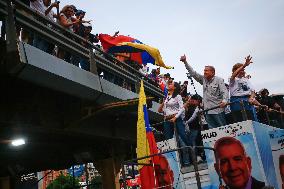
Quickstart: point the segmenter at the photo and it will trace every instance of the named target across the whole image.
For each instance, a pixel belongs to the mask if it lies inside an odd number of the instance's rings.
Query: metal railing
[[[196,160],[195,148],[196,149],[200,148],[202,149],[213,150],[215,154],[215,149],[210,147],[196,146],[192,147],[190,146],[186,146],[184,147],[178,148],[154,154],[152,154],[148,156],[137,158],[131,160],[125,161],[122,164],[122,171],[123,187],[126,189],[127,189],[127,185],[126,180],[127,180],[125,172],[125,166],[134,165],[153,166],[159,167],[160,166],[152,163],[154,162],[149,162],[149,164],[137,163],[140,160],[156,157],[154,156],[160,156],[164,154],[171,153],[177,151],[185,150],[189,150],[192,161],[194,168],[195,175],[196,179],[196,182],[198,189],[201,189],[201,181],[198,168],[198,164]],[[161,187],[160,185],[158,188],[162,188],[167,186],[169,185],[163,185],[163,182]],[[161,171],[163,175],[164,171],[165,170],[159,170],[161,169],[155,170],[154,168],[154,171]]]
[[[257,106],[258,110],[256,113],[258,118],[257,121],[262,123],[277,127],[284,128],[284,120],[283,115],[284,117],[284,112],[282,111],[276,110],[272,108],[269,108],[265,105],[259,105],[261,106]],[[245,106],[245,103],[250,103],[246,100],[240,100],[242,101],[238,101],[227,103],[226,106],[227,106],[238,103],[240,103],[241,111],[242,122],[243,121],[249,120],[248,111]],[[216,106],[199,112],[201,114],[203,114],[211,110],[213,110],[219,108],[220,108],[220,106]],[[259,115],[261,112],[265,114],[266,121],[259,119]],[[237,112],[232,111],[229,114],[233,115]],[[229,123],[234,123],[239,121],[233,120],[234,121]],[[270,114],[274,114],[274,117]],[[275,115],[276,113],[276,117]]]
[[[50,20],[43,15],[36,12],[18,0],[0,0],[0,16],[6,20],[1,23],[6,25],[6,36],[7,46],[11,46],[11,42],[17,43],[16,30],[23,29],[31,34],[36,35],[46,40],[50,43],[66,51],[75,56],[86,59],[90,64],[90,71],[96,75],[98,69],[110,73],[115,76],[118,77],[135,86],[135,92],[138,92],[139,88],[137,84],[141,79],[145,80],[144,84],[146,93],[159,98],[163,96],[162,91],[156,86],[148,82],[147,78],[144,78],[138,70],[124,62],[119,61],[113,56],[103,51],[102,49],[86,40],[80,36],[66,29],[57,23]],[[84,47],[81,43],[83,42],[91,48]],[[17,45],[13,45],[13,50],[17,49]]]

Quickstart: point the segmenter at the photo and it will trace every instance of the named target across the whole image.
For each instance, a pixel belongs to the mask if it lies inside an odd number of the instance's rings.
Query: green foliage
[[[89,187],[89,189],[102,189],[102,180],[101,176],[99,176],[95,177],[94,179],[92,179],[90,184],[91,184]]]
[[[79,188],[79,182],[78,178],[75,178],[74,183],[74,187],[73,184],[73,177],[70,175],[66,175],[66,176],[62,174],[58,177],[52,182],[48,185],[46,189],[70,189]]]

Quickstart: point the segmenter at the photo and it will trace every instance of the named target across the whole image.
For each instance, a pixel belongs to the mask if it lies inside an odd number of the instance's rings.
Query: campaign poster
[[[185,183],[182,181],[184,181],[183,176],[180,172],[179,158],[176,150],[175,152],[171,152],[163,154],[166,158],[167,159],[171,169],[173,171],[174,177],[173,188],[176,189],[184,189],[185,187]],[[160,152],[164,152],[169,150],[176,149],[176,143],[174,139],[171,139],[163,141],[157,143],[157,146]]]
[[[218,188],[220,185],[220,179],[223,186],[228,186],[233,183],[234,184],[238,182],[242,179],[243,183],[247,183],[251,180],[253,186],[257,182],[263,185],[266,183],[266,179],[260,156],[254,136],[252,122],[250,121],[245,121],[204,131],[202,131],[202,135],[204,147],[208,147],[212,148],[217,147],[217,151],[223,156],[227,158],[219,159],[216,163],[215,155],[213,150],[205,150],[208,168],[211,184]],[[238,167],[239,171],[232,171],[235,167],[238,161],[242,167]],[[216,171],[215,166],[220,170],[220,178]],[[220,146],[215,146],[216,141]],[[245,156],[241,149],[244,148]]]
[[[275,171],[275,167],[273,162],[272,151],[270,141],[270,137],[269,132],[279,130],[281,129],[273,127],[257,122],[252,122],[254,133],[260,155],[261,160],[267,182],[267,185],[272,186],[277,189],[278,187],[278,183],[276,177]]]
[[[284,180],[284,130],[276,130],[274,131],[270,131],[269,133],[273,159],[276,177],[279,189],[284,189],[283,181],[281,177],[281,174]]]

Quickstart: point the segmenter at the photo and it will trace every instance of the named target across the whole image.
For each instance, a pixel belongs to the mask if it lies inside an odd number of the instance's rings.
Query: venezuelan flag
[[[144,44],[138,40],[128,36],[119,35],[115,37],[111,36],[107,34],[100,34],[99,37],[100,40],[104,50],[109,53],[131,53],[131,57],[130,59],[139,63],[140,64],[145,64],[150,63],[167,69],[171,69],[174,67],[166,66],[163,61],[160,53],[158,49]]]
[[[137,131],[137,148],[136,150],[137,154],[137,158],[148,156],[151,154],[155,154],[159,152],[158,151],[155,139],[151,128],[149,122],[147,107],[146,102],[146,98],[144,90],[143,82],[141,79],[141,84],[139,96],[138,112]],[[138,163],[147,164],[151,164],[149,165],[139,165],[138,168],[140,173],[141,183],[141,188],[143,189],[147,189],[154,188],[159,185],[156,183],[155,178],[155,172],[154,167],[150,165],[156,161],[152,158],[145,158],[147,159],[138,160]]]

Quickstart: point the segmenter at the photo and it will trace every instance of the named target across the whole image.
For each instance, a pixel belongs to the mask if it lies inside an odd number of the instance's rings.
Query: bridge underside
[[[7,61],[2,57],[0,86],[1,90],[0,97],[0,176],[26,173],[49,169],[60,169],[68,167],[74,164],[97,161],[113,157],[132,158],[135,153],[136,139],[137,105],[137,94],[122,88],[70,64],[65,62],[53,62],[56,61],[62,61],[50,55],[45,55],[37,49],[29,47],[24,50],[26,59],[21,59],[24,62],[14,63],[14,67],[7,69]],[[157,112],[157,103],[153,102],[149,112],[150,122],[161,122],[161,116]],[[19,137],[26,138],[26,145],[16,148],[9,145],[10,140]],[[11,74],[9,70],[18,70]],[[38,59],[39,56],[48,56],[46,59],[42,57]],[[122,101],[126,102],[121,104],[116,103]],[[50,62],[41,62],[45,60]],[[64,69],[69,72],[63,72]]]

